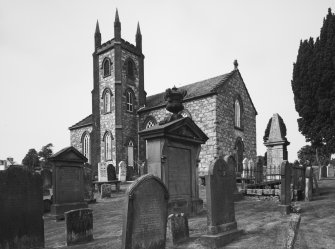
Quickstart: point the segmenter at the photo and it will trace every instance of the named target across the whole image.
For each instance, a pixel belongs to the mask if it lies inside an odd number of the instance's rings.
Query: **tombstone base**
[[[88,206],[89,205],[85,202],[76,202],[72,203],[56,204],[52,204],[51,209],[51,215],[54,219],[58,220],[62,220],[65,218],[64,213],[65,212],[76,209],[87,208]]]
[[[280,213],[283,215],[287,215],[291,213],[291,205],[279,205]]]
[[[168,207],[168,213],[171,214],[184,213],[188,216],[195,216],[200,213],[203,209],[203,200],[201,199],[196,199],[188,200],[181,198],[177,199],[175,199],[169,200]]]
[[[242,231],[240,230],[234,229],[229,231],[213,235],[202,235],[200,239],[201,243],[205,246],[212,249],[220,248],[226,245],[239,237]]]

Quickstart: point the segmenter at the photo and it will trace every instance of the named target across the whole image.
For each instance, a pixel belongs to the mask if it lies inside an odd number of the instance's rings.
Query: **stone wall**
[[[87,132],[91,134],[92,130],[92,126],[86,126],[81,128],[70,130],[70,140],[71,146],[75,147],[78,151],[82,153],[82,142],[81,140],[84,133],[85,132]]]

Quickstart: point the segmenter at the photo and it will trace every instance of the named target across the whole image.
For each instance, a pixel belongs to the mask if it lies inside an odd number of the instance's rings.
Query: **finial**
[[[118,10],[116,7],[115,21],[116,22],[120,22],[119,19]]]
[[[97,20],[95,33],[98,34],[96,33],[100,33],[99,24],[98,20]]]
[[[238,63],[236,59],[234,61],[234,70],[238,70]]]
[[[140,35],[141,35],[141,32],[139,23],[138,21],[137,28],[137,33],[135,34]]]

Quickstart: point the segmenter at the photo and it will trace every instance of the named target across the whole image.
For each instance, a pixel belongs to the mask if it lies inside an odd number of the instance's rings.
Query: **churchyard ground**
[[[274,200],[260,200],[256,198],[246,198],[243,200],[235,203],[235,212],[238,228],[244,230],[239,239],[231,243],[223,248],[283,248],[286,236],[286,230],[289,220],[287,216],[282,216],[278,210],[278,206],[279,202]],[[90,204],[89,208],[93,208],[94,222],[93,226],[94,240],[90,243],[67,247],[65,235],[65,221],[56,222],[45,215],[45,248],[50,248],[97,249],[108,248],[117,249],[121,248],[122,218],[125,196],[125,191],[129,184],[123,184],[119,193],[113,192],[112,198],[104,199],[98,199],[97,204]],[[320,191],[320,196],[314,196],[312,202],[296,202],[302,209],[302,217],[295,248],[334,248],[335,240],[335,233],[334,226],[335,214],[334,210],[335,202],[335,178],[321,180],[319,183]],[[206,213],[189,219],[190,237],[189,241],[178,246],[174,246],[168,233],[166,249],[206,249],[199,242],[198,237],[206,232],[207,225]],[[201,185],[200,192],[200,197],[205,199],[205,189]]]

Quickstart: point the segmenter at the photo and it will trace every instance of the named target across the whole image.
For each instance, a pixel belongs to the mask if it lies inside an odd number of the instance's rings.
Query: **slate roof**
[[[184,101],[186,101],[193,98],[215,93],[217,88],[218,87],[232,76],[235,71],[232,71],[232,72],[218,76],[208,79],[194,83],[182,86],[183,87],[178,87],[178,89],[183,89],[187,91],[187,95],[184,97]],[[146,107],[141,110],[149,109],[156,106],[165,105],[164,96],[165,92],[164,92],[150,96],[147,97],[146,102]]]
[[[70,127],[69,126],[69,130],[71,130],[82,127],[88,126],[93,124],[93,116],[92,114],[88,116],[77,123]]]

